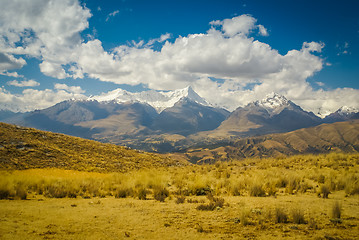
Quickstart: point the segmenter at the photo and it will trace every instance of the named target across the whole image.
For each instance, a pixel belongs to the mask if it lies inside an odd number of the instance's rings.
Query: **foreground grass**
[[[120,239],[124,238],[143,239],[231,239],[281,239],[356,239],[359,231],[359,154],[330,154],[314,156],[298,156],[280,159],[252,159],[209,165],[159,168],[133,171],[126,173],[94,173],[54,169],[36,169],[20,171],[3,171],[0,175],[0,197],[6,200],[0,200],[0,239]]]
[[[174,199],[162,203],[152,200],[139,200],[131,198],[117,199],[109,197],[105,198],[83,199],[79,198],[75,199],[54,199],[19,201],[0,201],[0,239],[123,239],[129,237],[133,239],[269,239],[357,239],[359,221],[358,217],[359,209],[357,196],[344,199],[344,193],[338,192],[330,199],[323,199],[307,195],[292,196],[292,195],[265,198],[245,197],[224,197],[226,204],[223,208],[213,211],[200,211],[195,208],[201,203],[190,203],[176,204]],[[331,222],[331,208],[336,201],[342,201],[342,223]],[[289,210],[297,208],[303,209],[306,224],[295,224]],[[275,211],[279,206],[288,216],[288,223],[275,223]],[[203,197],[194,197],[194,198],[202,201]]]

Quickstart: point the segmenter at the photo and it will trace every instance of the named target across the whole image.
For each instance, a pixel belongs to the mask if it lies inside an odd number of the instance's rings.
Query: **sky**
[[[85,99],[90,96],[102,94],[118,88],[133,92],[148,90],[173,90],[191,86],[201,96],[214,105],[233,110],[252,101],[260,99],[273,92],[282,94],[306,110],[325,116],[343,106],[359,108],[359,7],[359,1],[353,0],[330,1],[286,0],[265,1],[253,0],[189,1],[111,0],[0,0],[1,7],[0,12],[0,109],[23,112],[46,108],[68,99]]]

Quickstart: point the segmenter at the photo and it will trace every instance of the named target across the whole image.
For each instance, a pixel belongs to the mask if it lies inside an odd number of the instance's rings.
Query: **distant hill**
[[[70,169],[84,171],[109,172],[124,172],[133,169],[156,167],[180,165],[187,163],[177,161],[154,154],[142,152],[111,144],[106,144],[65,135],[42,131],[30,128],[26,128],[8,124],[0,123],[0,169],[20,170],[34,168],[51,168]]]
[[[218,160],[224,161],[232,159],[238,159],[250,157],[278,157],[299,154],[339,152],[359,152],[359,120],[352,120],[352,121],[332,123],[333,124],[324,124],[314,127],[301,129],[287,133],[277,134],[272,134],[255,137],[244,138],[225,144],[217,144],[199,148],[191,148],[182,153],[174,154],[177,158],[181,155],[188,160],[194,163],[209,162],[214,162]]]

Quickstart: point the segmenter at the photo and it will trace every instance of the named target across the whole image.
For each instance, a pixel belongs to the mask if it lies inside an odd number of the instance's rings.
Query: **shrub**
[[[282,178],[279,178],[275,185],[276,187],[281,188],[285,188],[287,186],[288,182],[289,181],[285,178],[281,177]]]
[[[180,204],[184,203],[186,198],[183,196],[179,196],[180,197],[177,197],[175,202],[177,203],[175,204]]]
[[[210,195],[208,198],[210,199],[210,202],[207,204],[202,204],[196,207],[198,208],[195,209],[199,210],[206,211],[212,211],[216,209],[221,208],[224,206],[224,200],[225,199],[221,198],[214,197]]]
[[[299,185],[300,179],[296,177],[291,177],[286,187],[286,192],[290,194],[295,194],[297,192]]]
[[[321,174],[321,176],[320,174],[317,180],[319,184],[320,182],[322,185],[325,181],[325,176]]]
[[[159,187],[154,189],[154,199],[161,202],[164,202],[165,200],[169,195],[169,191],[165,188],[164,188]]]
[[[266,195],[264,190],[262,186],[262,185],[257,184],[253,184],[251,187],[249,192],[250,196],[260,197],[264,197]]]
[[[27,198],[27,192],[25,188],[23,187],[25,186],[19,185],[17,187],[16,185],[15,193],[15,197],[19,199],[24,200]]]
[[[67,193],[64,185],[59,182],[55,182],[51,183],[45,187],[45,196],[51,198],[63,198],[67,196]]]
[[[147,198],[147,190],[145,188],[141,188],[139,189],[137,194],[139,199],[142,200],[146,200]]]
[[[287,223],[288,221],[288,217],[286,213],[285,213],[283,209],[279,208],[277,208],[276,207],[274,216],[275,218],[275,223]]]
[[[340,219],[341,217],[342,212],[342,208],[339,202],[337,201],[333,204],[332,209],[331,215],[333,219]]]
[[[359,194],[359,180],[351,179],[349,181],[348,179],[345,189],[346,194],[352,195]]]
[[[5,186],[3,187],[1,187],[0,190],[0,199],[7,199],[11,197],[11,193],[10,189]]]
[[[120,188],[116,190],[115,194],[115,198],[125,198],[130,195],[131,195],[132,191],[131,189],[127,188]]]
[[[193,192],[193,195],[199,196],[203,196],[211,192],[212,192],[211,188],[207,186],[208,187],[202,187],[194,188],[192,194]]]
[[[244,208],[243,211],[242,210],[239,218],[240,222],[243,226],[246,226],[250,224],[249,219],[249,215],[248,210],[247,212]]]
[[[322,185],[320,189],[320,193],[321,193],[323,198],[328,198],[328,197],[330,193],[329,187],[325,185]]]
[[[293,209],[292,208],[292,213],[293,223],[298,224],[306,224],[306,221],[305,220],[303,211],[300,209],[295,209],[297,208]]]

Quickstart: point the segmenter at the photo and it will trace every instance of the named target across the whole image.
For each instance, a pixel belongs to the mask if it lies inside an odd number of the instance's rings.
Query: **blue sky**
[[[4,7],[0,12],[0,88],[0,108],[16,111],[48,107],[57,102],[71,98],[83,98],[119,88],[131,91],[141,91],[146,89],[165,90],[180,88],[190,85],[202,96],[217,105],[232,109],[262,97],[271,92],[279,92],[308,110],[325,115],[345,104],[359,108],[359,14],[359,1],[330,1],[210,1],[146,1],[142,0],[98,1],[91,0],[33,1],[28,2],[4,0]]]

